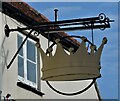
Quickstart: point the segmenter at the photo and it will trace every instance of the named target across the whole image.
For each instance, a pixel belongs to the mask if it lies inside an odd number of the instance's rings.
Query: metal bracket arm
[[[106,17],[104,13],[100,13],[98,17],[94,17],[88,18],[78,19],[64,20],[60,21],[46,22],[42,23],[37,26],[32,26],[21,28],[11,29],[10,30],[8,25],[5,26],[5,34],[8,38],[9,37],[9,33],[13,31],[29,30],[32,29],[38,31],[44,32],[45,33],[49,33],[47,32],[51,33],[61,31],[66,31],[79,30],[83,30],[96,29],[100,29],[104,30],[106,28],[110,28],[110,22],[112,22],[115,20],[111,20],[107,17]],[[66,27],[69,26],[74,26],[72,25],[77,25],[74,27]],[[61,26],[65,28],[60,28]]]

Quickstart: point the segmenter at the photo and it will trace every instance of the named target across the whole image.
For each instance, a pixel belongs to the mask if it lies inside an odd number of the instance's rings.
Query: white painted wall
[[[17,50],[17,33],[19,32],[14,32],[10,33],[10,37],[8,38],[5,36],[4,31],[5,30],[3,30],[0,35],[0,42],[1,40],[0,45],[1,45],[0,52],[1,55],[0,56],[1,59],[2,57],[2,60],[0,60],[0,76],[1,77],[2,77],[2,81],[1,82],[1,78],[0,79],[1,84],[0,82],[1,85],[2,83],[1,87],[2,85],[2,96],[6,96],[9,92],[11,94],[11,98],[16,99],[41,99],[41,97],[40,96],[33,93],[17,86],[18,76],[18,69],[17,64],[18,66],[18,61],[17,61],[18,59],[16,58],[10,68],[11,69],[7,69],[7,66],[13,57],[13,56]],[[15,23],[21,24],[17,22],[11,18],[0,13],[0,17],[2,17],[2,21],[0,21],[0,22],[2,26],[0,26],[0,29],[4,29],[5,23],[6,25],[5,18],[6,18],[7,23],[10,27],[11,28],[16,28],[19,26]]]
[[[0,47],[0,98],[1,100],[2,87],[2,55],[1,52],[2,54],[1,48],[2,47]],[[2,17],[0,12],[0,21],[2,25]],[[0,26],[0,33],[2,33],[2,28]],[[0,46],[1,46],[2,43],[2,40],[0,40]],[[0,39],[2,36],[2,34],[0,34]],[[0,4],[0,6],[1,6],[1,5]]]
[[[87,91],[79,95],[70,97],[65,96],[57,94],[50,89],[46,84],[45,81],[41,81],[41,91],[46,94],[43,97],[43,98],[29,91],[25,90],[21,88],[16,85],[17,84],[18,76],[18,71],[17,62],[18,64],[17,57],[14,62],[11,66],[9,70],[7,70],[7,67],[6,67],[10,61],[17,50],[17,32],[12,32],[9,38],[6,38],[4,32],[4,30],[2,30],[1,29],[5,29],[4,28],[7,20],[7,24],[11,27],[9,28],[17,28],[18,25],[16,23],[20,24],[11,18],[7,16],[5,17],[5,15],[0,13],[0,18],[2,18],[0,21],[0,22],[2,26],[0,26],[0,57],[0,90],[2,90],[2,96],[6,96],[9,92],[12,95],[11,98],[16,99],[97,99],[97,94],[95,90],[94,86],[93,86]],[[91,80],[89,81],[84,81],[66,82],[67,83],[63,82],[57,83],[53,82],[52,85],[53,85],[58,89],[62,90],[66,92],[72,92],[77,91],[84,88],[85,87],[91,82]],[[47,46],[47,39],[40,35],[40,42],[43,49],[46,50]],[[42,61],[40,57],[40,65],[42,68]],[[4,19],[6,18],[6,20]]]

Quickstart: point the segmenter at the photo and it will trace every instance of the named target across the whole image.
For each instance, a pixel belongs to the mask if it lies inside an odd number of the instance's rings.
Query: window
[[[37,71],[38,66],[37,65],[39,61],[37,61],[38,55],[37,56],[38,51],[37,53],[37,48],[35,46],[35,42],[31,39],[27,39],[27,41],[23,46],[23,47],[20,51],[18,55],[18,80],[22,81],[20,82],[24,82],[24,83],[36,88],[37,88],[38,81],[37,78],[38,78]],[[24,35],[20,34],[19,33],[17,37],[18,41],[17,40],[18,44],[17,46],[18,46],[19,49],[19,45],[20,46],[22,42],[25,37]]]

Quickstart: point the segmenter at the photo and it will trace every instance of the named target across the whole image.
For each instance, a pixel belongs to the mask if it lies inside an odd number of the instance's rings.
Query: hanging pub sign
[[[54,55],[51,55],[47,56],[46,54],[38,44],[35,46],[38,46],[40,52],[42,57],[43,65],[42,71],[43,73],[42,80],[49,81],[69,81],[80,80],[84,80],[96,78],[100,77],[100,67],[101,69],[100,63],[100,59],[101,55],[104,45],[105,44],[107,43],[107,39],[106,37],[104,38],[103,39],[101,46],[96,51],[96,46],[92,44],[90,47],[91,51],[90,50],[90,54],[87,50],[86,46],[87,38],[83,37],[79,37],[83,40],[82,41],[77,51],[76,52],[72,52],[74,51],[74,48],[69,48],[69,50],[70,54],[67,54],[61,44],[59,39],[56,40],[57,46],[57,47],[56,51]],[[51,52],[51,50],[49,54],[53,54]],[[47,49],[50,50],[52,49]]]

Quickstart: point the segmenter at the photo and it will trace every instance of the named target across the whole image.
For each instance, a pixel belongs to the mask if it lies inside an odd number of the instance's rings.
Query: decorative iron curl
[[[110,20],[107,16],[106,18],[106,15],[104,13],[100,13],[99,16],[99,20],[102,22],[99,24],[104,25],[105,25],[104,28],[98,28],[101,30],[105,30],[107,25],[111,25],[109,24]]]
[[[106,19],[106,15],[104,13],[100,13],[99,15],[99,19],[100,21],[104,21]]]
[[[35,30],[34,34],[35,36],[39,36],[39,32],[36,32]]]

